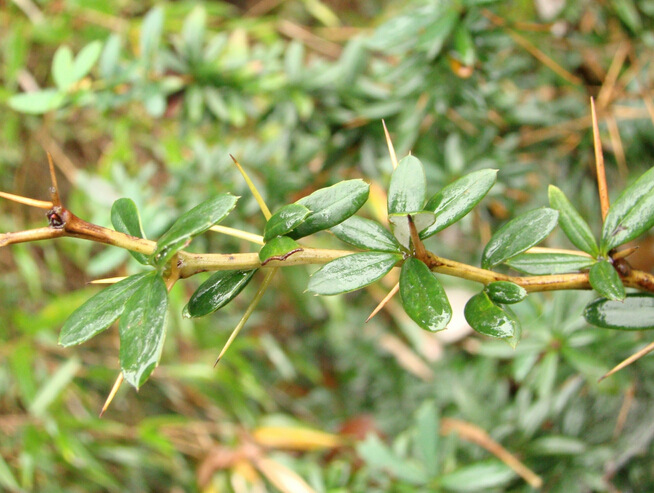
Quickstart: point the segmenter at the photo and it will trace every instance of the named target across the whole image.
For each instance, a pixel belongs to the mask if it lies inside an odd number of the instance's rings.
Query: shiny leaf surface
[[[307,208],[300,204],[295,203],[284,206],[271,216],[267,222],[264,231],[264,241],[267,242],[277,236],[281,236],[286,234],[301,224],[304,220],[312,212]]]
[[[435,222],[419,234],[423,240],[442,230],[461,219],[467,214],[481,201],[496,182],[497,170],[493,169],[484,169],[473,172],[462,177],[445,187],[431,198],[427,203],[424,209],[435,213]]]
[[[250,281],[257,269],[245,271],[218,271],[198,287],[191,297],[183,312],[184,317],[201,317],[213,312],[223,307],[233,300],[245,287]]]
[[[265,244],[261,249],[259,253],[259,257],[262,264],[263,265],[273,260],[283,261],[291,255],[295,253],[303,250],[303,248],[291,238],[287,236],[277,236]]]
[[[400,277],[400,293],[405,311],[421,328],[434,332],[445,329],[452,316],[452,310],[446,294],[440,282],[425,264],[416,258],[410,257],[403,264]]]
[[[548,253],[524,253],[505,261],[507,265],[519,272],[530,275],[541,275],[558,274],[576,272],[589,268],[597,262],[595,259],[586,256],[570,254]]]
[[[135,204],[130,198],[122,198],[115,201],[112,206],[111,213],[111,220],[115,230],[127,234],[140,238],[145,238],[139,214]],[[142,264],[148,264],[148,256],[138,252],[129,251],[136,260]]]
[[[467,321],[474,330],[482,334],[492,337],[506,339],[513,338],[518,328],[518,323],[511,313],[505,310],[493,302],[485,291],[482,292],[472,297],[467,303],[464,310],[464,314]]]
[[[422,163],[415,157],[411,155],[405,157],[399,162],[397,168],[392,172],[388,193],[388,213],[391,214],[412,212],[423,210],[425,197],[426,181],[424,169]]]
[[[125,306],[125,310],[119,321],[120,343],[120,364],[125,380],[138,389],[147,379],[159,362],[165,336],[165,324],[167,313],[168,295],[165,284],[161,276],[156,274],[151,274],[145,280],[140,288],[130,297]]]
[[[313,212],[305,218],[304,222],[288,235],[295,239],[309,235],[322,230],[328,229],[340,223],[354,214],[367,200],[369,193],[369,185],[358,178],[341,182],[329,187],[318,190],[296,202],[306,207]]]
[[[511,304],[517,303],[525,299],[527,295],[527,291],[522,287],[512,282],[504,281],[491,282],[486,286],[485,290],[491,300],[496,303]]]
[[[482,268],[490,268],[511,258],[521,253],[542,241],[552,230],[557,225],[558,212],[552,209],[544,207],[526,213],[508,222],[493,235],[485,248],[482,257]]]
[[[151,273],[142,273],[127,278],[99,292],[84,303],[66,320],[61,330],[58,343],[64,347],[83,343],[108,327],[123,314],[125,305],[134,292],[142,288]]]
[[[341,240],[353,246],[367,250],[396,252],[401,248],[394,236],[380,224],[375,221],[357,216],[352,216],[340,224],[331,228],[331,231]]]
[[[398,254],[379,252],[364,252],[341,257],[328,263],[312,275],[308,285],[308,291],[322,295],[333,295],[353,291],[361,288],[376,281],[386,275],[402,257]]]
[[[602,296],[611,300],[620,301],[624,299],[626,294],[624,286],[617,272],[611,263],[607,260],[603,260],[593,265],[589,272],[589,280],[592,287]]]
[[[596,241],[588,224],[582,217],[559,188],[550,184],[548,191],[550,206],[554,209],[559,211],[559,225],[571,242],[579,249],[593,256],[597,256],[599,249]]]
[[[621,330],[641,330],[654,329],[654,294],[648,293],[629,293],[623,301],[614,301],[603,298],[596,299],[587,305],[584,311],[584,316],[587,322],[593,325],[600,327]]]

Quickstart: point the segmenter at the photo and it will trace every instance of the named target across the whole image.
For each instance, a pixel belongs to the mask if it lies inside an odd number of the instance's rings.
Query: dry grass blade
[[[623,42],[618,48],[607,73],[606,77],[597,97],[597,105],[601,108],[605,108],[608,104],[610,100],[620,73],[629,51],[629,43]]]
[[[271,215],[272,215],[263,198],[256,187],[243,168],[233,155],[230,154],[230,156],[233,161],[242,175],[245,181],[258,204],[266,220],[270,219]]]
[[[52,202],[55,207],[60,207],[61,203],[54,165],[51,154],[48,152],[47,154],[50,174],[52,187],[50,188],[51,194]]]
[[[124,378],[122,371],[118,376],[99,414],[101,418],[109,407],[114,398],[123,382]]]
[[[384,120],[382,119],[383,128],[390,157],[393,169],[397,169],[398,162],[394,147],[391,138]]]
[[[625,152],[617,123],[613,116],[606,117],[606,121],[610,139],[614,154],[618,165],[618,169],[622,178],[627,179],[628,171]]]
[[[628,366],[646,355],[654,350],[654,341],[644,348],[627,358],[601,377],[598,381],[599,382]]]
[[[43,201],[39,200],[12,194],[4,192],[0,192],[0,197],[5,198],[12,201],[26,205],[43,209],[47,210],[53,208],[53,203],[49,201]]]
[[[263,245],[264,243],[262,236],[251,233],[246,232],[238,229],[227,227],[219,225],[215,225],[210,228],[210,230],[223,234],[245,240],[256,244]]]
[[[593,133],[593,139],[595,154],[597,179],[601,210],[603,220],[605,219],[609,209],[609,200],[603,153],[602,149],[594,98],[591,97],[591,114]]]
[[[98,279],[91,281],[87,284],[114,284],[119,282],[127,278],[126,276],[121,276],[123,277],[114,277],[110,278]]]

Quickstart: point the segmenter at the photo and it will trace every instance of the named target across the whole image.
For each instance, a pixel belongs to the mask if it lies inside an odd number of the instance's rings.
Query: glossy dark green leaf
[[[474,463],[470,465],[464,466],[452,472],[445,474],[439,478],[439,484],[445,491],[468,492],[496,491],[496,488],[503,485],[507,485],[516,478],[516,473],[504,463],[493,459],[487,461]]]
[[[558,211],[545,207],[527,212],[508,222],[493,235],[485,248],[482,257],[482,267],[488,269],[521,253],[537,244],[548,236],[557,223]]]
[[[488,284],[485,288],[485,290],[491,300],[496,303],[509,304],[517,303],[525,299],[527,295],[527,291],[522,287],[512,282],[504,281],[496,281]]]
[[[224,219],[235,207],[238,197],[228,194],[221,194],[202,203],[180,216],[168,230],[159,240],[153,256],[157,265],[163,265],[179,250],[189,243],[193,237],[204,232],[217,223]]]
[[[444,229],[459,220],[467,214],[481,201],[496,182],[497,170],[493,169],[483,169],[468,174],[448,185],[436,194],[426,203],[425,210],[435,212],[435,220],[433,224],[421,232],[420,236],[424,239]]]
[[[597,256],[599,249],[596,241],[588,224],[573,206],[562,191],[557,186],[550,185],[548,191],[550,206],[559,211],[559,225],[571,242],[579,249],[593,256]]]
[[[416,231],[419,233],[432,224],[435,218],[433,213],[430,211],[419,211],[409,214],[404,213],[390,214],[388,217],[391,229],[398,242],[407,249],[410,247],[410,229],[408,217],[410,215],[416,228]]]
[[[363,252],[338,258],[328,263],[313,274],[309,282],[308,291],[322,295],[333,295],[353,291],[361,288],[376,281],[386,275],[402,257],[398,254],[382,252]]]
[[[92,297],[76,310],[66,321],[60,332],[59,344],[63,346],[69,346],[83,343],[108,327],[122,315],[126,303],[135,291],[139,290],[147,280],[145,277],[153,273],[142,273],[127,278],[101,291]]]
[[[467,303],[464,310],[465,318],[473,329],[482,334],[492,337],[506,339],[512,338],[518,329],[518,322],[512,314],[496,304],[491,300],[486,292],[482,292],[472,297]]]
[[[614,301],[603,298],[596,299],[587,305],[584,311],[584,316],[587,322],[598,327],[622,330],[643,330],[654,329],[654,294],[648,293],[629,293],[623,301]]]
[[[424,168],[421,162],[414,156],[408,155],[399,162],[397,168],[392,172],[388,193],[388,213],[391,214],[413,212],[423,210],[425,198],[426,181]]]
[[[378,222],[356,216],[352,216],[340,224],[331,228],[331,230],[338,238],[347,243],[356,247],[367,250],[395,252],[399,251],[400,247],[394,236]]]
[[[308,208],[298,203],[282,206],[275,214],[273,214],[267,222],[264,231],[264,241],[266,242],[275,237],[285,235],[295,228],[300,225],[311,212]]]
[[[161,276],[155,274],[149,276],[127,302],[119,323],[120,341],[120,363],[122,372],[126,381],[138,389],[147,379],[159,362],[165,337],[165,323],[167,314],[168,296],[165,284]]]
[[[115,230],[139,238],[145,238],[138,210],[135,203],[130,198],[122,198],[115,201],[112,206],[111,213],[111,220]],[[148,256],[141,253],[130,251],[130,253],[136,260],[142,264],[148,264]]]
[[[524,253],[511,258],[504,263],[519,272],[530,275],[543,275],[558,274],[576,272],[589,268],[597,262],[594,258],[580,255],[552,253]]]
[[[589,274],[589,280],[592,287],[602,296],[611,300],[620,301],[624,299],[626,295],[624,286],[617,272],[611,263],[606,260],[602,260],[591,267]]]
[[[401,268],[400,283],[400,293],[404,310],[421,328],[434,332],[445,329],[452,316],[452,310],[446,294],[440,282],[423,262],[413,257],[408,257]]]
[[[17,94],[13,96],[8,100],[8,104],[13,110],[24,113],[33,114],[42,114],[56,109],[62,106],[66,99],[66,93],[54,89],[45,89],[43,90]]]
[[[183,312],[185,317],[201,317],[213,312],[221,308],[233,300],[245,287],[250,281],[257,269],[244,271],[218,271],[211,276],[208,280],[201,284],[191,297]]]
[[[344,221],[358,211],[368,198],[369,192],[369,185],[358,178],[341,182],[332,186],[317,190],[308,196],[296,201],[313,212],[305,218],[304,222],[288,235],[296,239],[323,230],[328,229]]]
[[[283,261],[291,255],[303,250],[303,248],[291,238],[287,236],[277,236],[265,244],[261,249],[259,253],[259,257],[262,265],[274,260]]]
[[[651,228],[654,224],[654,167],[651,168],[630,186],[626,188],[618,198],[610,207],[603,225],[601,244],[601,251],[604,256],[612,249],[636,238]]]

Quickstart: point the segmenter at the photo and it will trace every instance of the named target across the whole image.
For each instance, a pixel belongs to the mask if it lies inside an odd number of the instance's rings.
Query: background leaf
[[[426,181],[424,168],[421,162],[415,156],[409,155],[399,161],[397,168],[392,173],[388,191],[388,200],[387,205],[389,214],[414,212],[423,210],[425,197]]]
[[[31,114],[42,114],[57,109],[62,106],[66,98],[66,94],[55,89],[45,89],[43,90],[17,94],[11,97],[8,102],[9,106],[16,111]]]
[[[64,92],[75,82],[73,67],[73,53],[70,47],[66,45],[63,45],[58,48],[53,57],[52,64],[52,78],[58,90]]]
[[[403,306],[405,311],[421,328],[434,332],[445,329],[452,316],[452,310],[446,294],[440,282],[423,262],[410,256],[405,261],[402,267],[400,278],[400,292]]]
[[[91,70],[98,60],[102,51],[103,44],[99,41],[93,41],[82,48],[75,58],[72,69],[72,76],[75,83],[85,77]]]

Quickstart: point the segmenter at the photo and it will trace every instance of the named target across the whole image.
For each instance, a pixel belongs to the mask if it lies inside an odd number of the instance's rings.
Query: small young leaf
[[[131,276],[101,291],[88,300],[74,312],[66,321],[60,332],[59,344],[66,347],[83,343],[108,327],[122,315],[126,303],[133,293],[142,288],[148,275],[152,273],[143,273]]]
[[[493,235],[485,248],[482,257],[482,267],[488,269],[521,253],[542,241],[552,230],[557,225],[558,212],[549,208],[543,207],[528,212],[508,222]]]
[[[436,194],[426,203],[425,210],[435,212],[435,220],[433,224],[420,233],[420,237],[424,239],[429,237],[461,219],[471,211],[486,195],[495,183],[498,169],[483,169],[468,174],[448,185]]]
[[[445,329],[452,316],[452,310],[446,294],[441,284],[437,278],[423,262],[410,256],[405,261],[402,267],[400,278],[400,292],[403,306],[405,311],[421,328],[434,332]]]
[[[606,256],[610,250],[634,239],[650,229],[654,224],[654,168],[651,168],[631,185],[625,189],[615,202],[611,205],[604,222],[600,249],[602,254]]]
[[[484,291],[472,297],[467,303],[464,310],[464,314],[467,321],[474,330],[482,334],[492,337],[506,339],[513,338],[518,328],[518,323],[511,313],[505,310],[493,302],[485,291]]]
[[[491,282],[486,286],[485,290],[491,300],[496,303],[509,304],[517,303],[525,299],[527,292],[524,288],[512,282],[504,281]]]
[[[85,77],[91,70],[99,58],[102,51],[102,42],[98,41],[93,41],[82,48],[75,58],[72,69],[72,76],[74,83]]]
[[[458,59],[463,65],[470,67],[475,64],[476,56],[476,52],[473,39],[469,31],[463,23],[459,24],[454,33],[454,49]]]
[[[394,252],[398,252],[400,248],[398,243],[393,235],[380,224],[375,221],[357,216],[352,216],[343,222],[331,228],[331,231],[341,240],[356,247],[367,250]]]
[[[420,211],[409,214],[390,214],[388,217],[391,229],[398,242],[407,249],[410,247],[410,229],[408,217],[410,215],[418,232],[419,233],[432,224],[434,220],[434,214],[430,211]]]
[[[425,197],[426,181],[424,168],[421,162],[414,156],[408,155],[399,162],[397,167],[392,174],[388,191],[388,214],[413,212],[423,210]]]
[[[626,294],[624,286],[617,272],[611,263],[605,259],[593,265],[589,272],[589,281],[592,287],[602,296],[611,300],[620,301],[624,299]]]
[[[511,258],[504,263],[519,272],[530,275],[543,275],[558,274],[576,272],[589,268],[597,262],[595,259],[585,256],[570,254],[548,253],[524,253]]]
[[[270,218],[265,225],[264,234],[264,241],[266,242],[275,237],[285,235],[295,228],[300,225],[311,212],[308,208],[300,204],[294,203],[282,207],[274,214]]]
[[[289,236],[296,239],[333,227],[353,215],[367,200],[369,193],[369,185],[358,178],[340,182],[332,186],[320,189],[295,202],[308,208],[312,213],[306,217],[305,221],[292,231]]]
[[[563,192],[554,185],[550,185],[548,191],[550,206],[559,211],[559,224],[570,241],[579,249],[593,256],[597,256],[599,252],[597,243],[587,223],[569,201]]]
[[[204,232],[217,223],[223,220],[235,207],[238,197],[228,194],[221,194],[198,205],[178,218],[163,236],[159,240],[153,257],[157,265],[164,265],[178,250],[182,248],[195,236]]]
[[[157,49],[158,50],[163,28],[164,14],[162,7],[153,7],[145,16],[141,28],[139,43],[140,45],[140,58],[147,61]]]
[[[54,83],[61,92],[66,91],[75,81],[73,70],[73,53],[70,47],[66,45],[61,45],[56,51],[53,57],[52,64],[52,75]]]
[[[245,288],[252,278],[257,269],[245,271],[217,271],[194,292],[183,312],[186,317],[200,317],[211,313],[221,308],[230,302]]]
[[[622,330],[643,330],[654,329],[654,294],[648,293],[629,293],[623,301],[614,301],[603,298],[596,299],[588,304],[584,311],[584,316],[587,322],[598,327]]]
[[[322,295],[332,295],[354,291],[374,282],[386,275],[402,257],[398,254],[379,252],[363,252],[338,258],[328,263],[313,274],[309,282],[308,291]]]
[[[57,109],[63,105],[66,98],[66,94],[55,89],[43,89],[45,90],[16,94],[9,99],[8,104],[13,110],[29,114],[42,114]]]
[[[303,249],[300,245],[288,236],[278,236],[265,243],[265,245],[260,249],[259,256],[262,266],[273,260],[282,261],[284,260],[294,253],[302,251]]]
[[[140,238],[145,238],[141,223],[140,217],[135,203],[130,198],[122,198],[115,201],[111,210],[111,220],[114,227],[117,231],[131,235]],[[129,251],[136,260],[142,264],[148,264],[148,256],[138,252]]]
[[[140,288],[130,298],[127,302],[119,323],[120,343],[120,363],[122,372],[126,381],[138,389],[147,379],[159,362],[165,336],[165,323],[167,314],[168,296],[165,284],[161,276],[155,273],[147,278]]]

